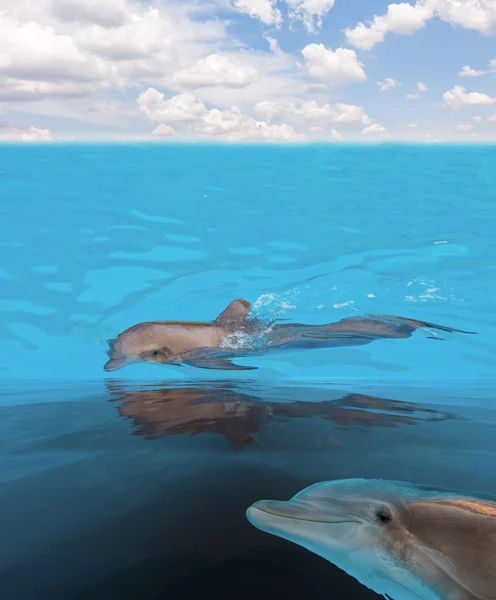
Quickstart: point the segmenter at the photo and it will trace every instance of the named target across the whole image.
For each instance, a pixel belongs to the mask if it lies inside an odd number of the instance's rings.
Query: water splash
[[[293,290],[281,294],[275,293],[268,293],[260,295],[252,306],[251,316],[245,328],[236,331],[228,335],[222,340],[220,345],[221,349],[233,351],[253,351],[266,350],[270,345],[269,335],[273,329],[274,325],[277,321],[284,320],[283,317],[289,312],[294,311],[297,307],[297,298],[299,293]]]
[[[288,312],[296,309],[298,305],[299,292],[295,290],[291,290],[281,294],[271,293],[262,294],[253,304],[252,311],[254,317],[263,319],[269,317],[273,319],[280,319],[285,316]]]
[[[258,333],[248,333],[239,329],[223,338],[220,344],[220,348],[223,350],[238,351],[255,351],[264,349],[267,345],[266,334],[271,330],[268,326],[265,331],[265,335],[260,336]]]
[[[455,296],[449,293],[446,295],[440,295],[439,292],[443,293],[439,285],[432,281],[421,279],[413,279],[407,283],[406,287],[409,288],[409,294],[405,295],[404,299],[411,302],[426,302],[430,300],[441,300],[445,301],[447,300],[454,301],[456,300]]]

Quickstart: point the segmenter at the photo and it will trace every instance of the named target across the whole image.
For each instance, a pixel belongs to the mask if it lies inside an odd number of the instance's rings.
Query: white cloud
[[[151,87],[138,97],[137,102],[141,112],[150,121],[174,121],[183,127],[185,135],[198,134],[209,136],[218,136],[228,141],[255,140],[291,141],[304,139],[304,135],[298,133],[288,124],[269,124],[264,121],[259,121],[243,113],[236,105],[229,110],[209,109],[191,93],[183,93],[166,100],[164,95]],[[163,122],[162,127],[168,124]]]
[[[496,122],[496,112],[495,114],[488,118],[488,121],[491,122]]]
[[[373,122],[361,106],[340,103],[332,104],[327,103],[321,104],[314,100],[302,101],[282,104],[270,101],[264,101],[257,103],[254,107],[254,111],[257,116],[268,122],[273,122],[284,117],[289,118],[292,122],[296,122],[306,130],[313,132],[324,132],[326,124],[330,123],[339,124],[348,124],[369,125]]]
[[[331,120],[336,114],[335,110],[330,104],[320,105],[314,100],[311,100],[303,103],[299,108],[293,108],[294,114],[301,117],[306,120],[312,121],[325,120]]]
[[[456,85],[451,89],[443,94],[444,105],[453,108],[458,108],[462,106],[477,105],[488,105],[496,103],[496,98],[492,98],[488,95],[484,93],[476,92],[467,93],[464,87]]]
[[[362,106],[344,104],[340,103],[319,105],[315,100],[310,100],[302,103],[299,107],[293,106],[291,110],[292,114],[306,121],[330,121],[334,123],[357,123],[367,125],[371,123],[370,117],[365,112]]]
[[[123,89],[144,84],[163,83],[172,80],[175,73],[188,67],[215,47],[233,45],[225,32],[225,23],[217,19],[191,20],[185,8],[175,4],[167,5],[167,10],[148,7],[133,0],[39,0],[35,4],[29,0],[18,0],[14,3],[1,0],[9,10],[0,11],[0,97],[5,100],[36,100],[46,97],[74,97],[88,95],[100,90]]]
[[[322,81],[331,87],[349,84],[363,81],[367,78],[363,68],[363,64],[359,62],[356,54],[353,50],[342,48],[337,48],[335,52],[325,47],[323,44],[311,44],[304,47],[302,51],[306,64],[308,70],[311,76]]]
[[[150,121],[175,121],[192,122],[202,120],[207,113],[207,109],[203,102],[198,101],[193,94],[186,92],[177,95],[167,100],[164,95],[153,88],[149,88],[138,97],[137,103],[142,114]]]
[[[432,5],[437,16],[441,19],[454,25],[458,25],[464,28],[478,31],[482,33],[488,33],[493,29],[496,24],[496,3],[492,0],[426,0]]]
[[[469,65],[465,65],[462,69],[458,74],[463,77],[477,77],[486,74],[486,72],[473,69]]]
[[[257,115],[258,116],[267,121],[273,121],[277,117],[281,116],[283,111],[283,107],[278,103],[270,101],[262,101],[255,104],[254,110]]]
[[[394,79],[390,78],[384,78],[386,79],[382,82],[376,82],[379,87],[379,91],[383,92],[394,88],[398,86],[398,81]]]
[[[390,4],[385,15],[381,16],[375,16],[372,22],[368,25],[361,22],[353,29],[345,29],[346,40],[356,47],[365,50],[369,50],[384,40],[386,33],[390,32],[402,35],[408,35],[424,27],[427,21],[435,17],[454,25],[458,25],[464,28],[489,33],[496,23],[496,3],[492,0],[417,0],[413,5],[405,2]]]
[[[279,103],[289,104],[304,93],[304,85],[309,78],[304,68],[298,67],[294,56],[263,51],[250,51],[241,50],[237,53],[226,53],[232,62],[252,67],[260,74],[257,80],[244,87],[227,87],[223,86],[205,87],[195,89],[191,87],[187,90],[194,93],[205,102],[219,108],[229,108],[234,105],[239,106],[246,112],[261,100],[268,100]],[[173,79],[172,85],[167,82],[150,86],[160,90],[165,89],[170,90],[171,94],[186,91],[185,87]]]
[[[344,140],[343,135],[342,135],[335,129],[331,129],[331,136],[333,139],[340,140]]]
[[[163,124],[159,124],[152,132],[153,137],[154,136],[161,137],[173,137],[178,135],[177,133],[171,126]]]
[[[338,114],[332,120],[337,123],[360,123],[366,125],[370,124],[371,120],[369,116],[365,114],[364,109],[360,106],[337,103],[335,106]]]
[[[275,0],[235,0],[234,7],[240,12],[259,20],[266,25],[272,25],[279,26],[283,21],[281,11],[276,6]]]
[[[5,129],[0,129],[0,141],[47,141],[51,140],[51,132],[47,129],[42,129],[34,127],[24,128],[17,128],[9,127]]]
[[[461,131],[466,132],[472,131],[473,127],[471,124],[461,124],[457,125],[457,130]]]
[[[108,29],[94,24],[79,30],[75,33],[74,40],[81,49],[91,55],[96,55],[107,60],[116,62],[149,59],[156,57],[156,64],[162,67],[170,66],[173,59],[177,57],[175,45],[176,37],[173,23],[157,9],[151,8],[137,19],[133,19],[119,27]]]
[[[260,75],[256,68],[248,64],[244,64],[238,60],[234,60],[228,56],[218,53],[214,53],[199,61],[193,66],[178,72],[174,77],[175,81],[179,84],[185,87],[198,88],[212,86],[220,86],[238,88],[246,87],[260,79]]]
[[[210,135],[222,135],[231,140],[245,140],[254,139],[277,140],[293,140],[302,139],[303,136],[297,134],[292,127],[286,124],[276,125],[270,125],[262,121],[258,121],[246,115],[237,107],[234,107],[230,110],[222,111],[218,109],[213,109],[208,112],[201,123],[196,127],[196,131]]]
[[[472,118],[474,122],[478,123],[483,122],[483,117],[479,116],[475,116]]]
[[[305,85],[303,89],[305,93],[313,94],[316,93],[322,93],[327,91],[327,85],[323,83],[312,83]]]
[[[287,5],[289,18],[292,22],[301,21],[309,33],[316,33],[321,29],[323,20],[335,4],[335,0],[280,0],[280,5],[283,2]],[[283,21],[283,16],[281,11],[277,6],[277,0],[234,0],[233,6],[238,11],[259,20],[266,25],[280,27]]]
[[[417,85],[417,93],[415,94],[408,94],[404,97],[408,100],[417,100],[421,98],[421,94],[426,92],[428,89],[424,82],[418,82]]]
[[[38,114],[44,127],[58,131],[63,125],[72,136],[98,137],[141,134],[144,118],[150,122],[148,137],[213,137],[220,139],[300,139],[301,132],[320,140],[337,139],[333,131],[350,139],[376,134],[392,124],[375,124],[361,105],[366,99],[360,96],[340,96],[331,88],[367,80],[358,49],[330,48],[320,43],[306,45],[299,57],[298,50],[282,52],[274,32],[288,14],[292,27],[317,32],[326,16],[332,17],[333,0],[238,0],[239,9],[259,19],[252,24],[260,37],[235,38],[240,24],[249,21],[232,10],[235,0],[5,0],[0,0],[0,114],[20,115],[32,124]],[[365,36],[387,36],[387,31],[406,34],[422,27],[430,13],[456,24],[462,12],[470,17],[463,26],[484,30],[490,4],[484,0],[396,0],[384,16],[385,20],[365,24]],[[471,117],[482,111],[474,110],[464,119],[457,119],[454,110],[448,123],[432,123],[424,129],[395,128],[394,135],[421,138],[427,131],[441,138],[456,139],[457,123],[471,123],[481,136],[494,136],[494,129]],[[496,104],[491,91],[469,93],[455,86],[444,98],[444,104],[454,108],[468,104]],[[46,137],[46,129],[2,127],[2,135],[19,138]],[[394,78],[381,79],[378,89],[385,91],[401,85]],[[420,99],[428,88],[420,81],[409,96]],[[496,71],[496,56],[487,67],[480,63],[481,69]],[[292,48],[284,28],[283,47]],[[476,5],[480,8],[478,20],[474,18]],[[356,86],[357,94],[365,92]]]
[[[397,4],[390,4],[387,10],[387,14],[383,16],[375,16],[372,23],[367,27],[364,23],[360,23],[353,29],[345,28],[345,34],[347,41],[356,47],[363,50],[369,50],[379,43],[383,41],[385,34],[389,31],[402,35],[410,34],[424,26],[427,20],[431,18],[433,14],[432,9],[425,5],[424,2],[418,2],[414,5],[405,2]]]
[[[12,78],[4,78],[0,77],[0,101],[25,101],[23,102],[35,101],[47,97],[51,97],[74,98],[90,94],[94,89],[92,85],[88,83],[84,83],[68,82],[64,81],[60,82],[52,82],[25,80]]]
[[[289,13],[292,20],[301,20],[309,33],[315,33],[319,31],[322,26],[322,21],[335,4],[335,0],[285,0],[290,9]]]
[[[76,82],[93,82],[111,78],[111,69],[101,58],[84,54],[77,46],[71,35],[59,34],[51,27],[34,22],[22,22],[5,14],[0,12],[0,73],[10,81],[29,81],[42,82],[46,80],[60,84],[67,81]]]
[[[106,0],[103,2],[100,0],[51,0],[50,7],[53,15],[62,21],[93,24],[108,28],[119,27],[128,21],[130,17],[124,0]]]
[[[372,124],[362,130],[362,134],[365,135],[381,135],[387,133],[387,129],[377,124]]]
[[[279,57],[280,58],[286,58],[286,54],[282,51],[279,45],[279,43],[276,39],[269,36],[265,36],[265,38],[269,44],[270,51],[275,55]]]

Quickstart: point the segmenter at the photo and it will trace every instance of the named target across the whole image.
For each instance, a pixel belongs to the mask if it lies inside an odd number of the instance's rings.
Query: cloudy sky
[[[0,140],[73,139],[186,139],[303,141],[307,140],[350,141],[404,140],[433,141],[496,141],[496,0],[421,0],[395,3],[379,0],[95,0],[0,0]]]

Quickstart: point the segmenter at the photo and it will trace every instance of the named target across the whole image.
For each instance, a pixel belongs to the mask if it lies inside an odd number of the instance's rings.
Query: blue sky
[[[439,141],[496,141],[496,2],[492,0],[421,0],[398,3],[374,0],[196,0],[139,2],[135,0],[40,0],[35,4],[27,0],[0,0],[0,140],[93,139],[193,139],[276,141],[369,141],[386,140]]]

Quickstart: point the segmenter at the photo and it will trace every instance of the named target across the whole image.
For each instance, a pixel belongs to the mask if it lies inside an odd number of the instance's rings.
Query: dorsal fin
[[[243,322],[251,311],[251,306],[248,301],[241,299],[236,299],[230,303],[227,307],[215,320],[216,323],[223,326],[234,326]]]

